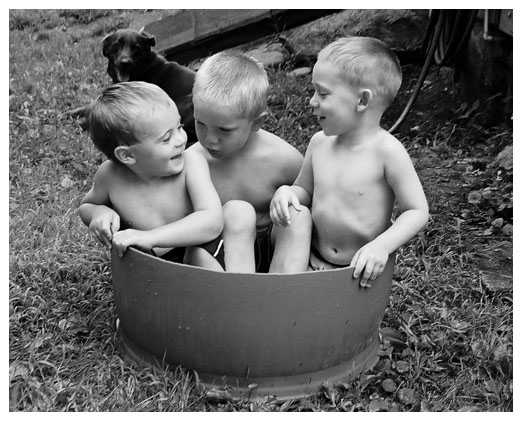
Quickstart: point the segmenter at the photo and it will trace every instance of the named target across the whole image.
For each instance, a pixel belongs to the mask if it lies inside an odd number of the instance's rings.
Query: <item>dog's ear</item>
[[[155,38],[154,36],[144,31],[140,31],[140,35],[141,34],[146,45],[150,46],[148,47],[153,47],[156,45]]]
[[[108,57],[108,55],[109,49],[112,44],[114,41],[116,35],[115,33],[111,33],[111,34],[106,35],[102,41],[102,52],[103,56]]]

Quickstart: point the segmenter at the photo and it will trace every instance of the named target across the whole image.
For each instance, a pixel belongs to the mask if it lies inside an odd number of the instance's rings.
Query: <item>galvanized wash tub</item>
[[[379,346],[378,329],[389,299],[395,256],[390,257],[384,272],[371,288],[363,288],[352,278],[353,268],[291,274],[244,274],[219,272],[166,261],[130,247],[122,259],[112,253],[112,275],[119,326],[119,341],[125,354],[136,361],[156,366],[180,366],[195,371],[205,387],[224,387],[234,398],[272,396],[278,399],[297,398],[316,393],[323,382],[348,381],[376,363]]]

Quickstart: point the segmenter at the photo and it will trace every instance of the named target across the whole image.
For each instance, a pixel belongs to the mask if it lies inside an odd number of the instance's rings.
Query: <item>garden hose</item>
[[[456,10],[442,10],[438,9],[430,11],[428,26],[424,37],[422,49],[425,54],[425,60],[418,80],[411,96],[403,111],[392,127],[388,130],[391,134],[402,124],[411,110],[417,98],[429,69],[433,61],[440,66],[445,66],[453,64],[455,59],[462,51],[466,46],[478,12],[476,9]]]

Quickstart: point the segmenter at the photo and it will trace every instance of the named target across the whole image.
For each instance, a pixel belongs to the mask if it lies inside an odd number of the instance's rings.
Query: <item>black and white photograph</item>
[[[489,9],[374,8],[362,9],[267,9],[199,8],[198,2],[169,4],[193,9],[109,9],[9,8],[9,294],[9,412],[156,413],[296,413],[381,412],[514,413],[514,243],[513,196],[514,176],[513,107],[513,8]],[[368,7],[366,3],[341,3],[345,6]]]

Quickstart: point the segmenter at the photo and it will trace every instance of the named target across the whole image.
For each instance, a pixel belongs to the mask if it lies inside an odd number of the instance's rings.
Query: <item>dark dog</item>
[[[122,29],[106,36],[102,42],[102,54],[108,58],[108,65],[107,72],[112,79],[114,83],[129,81],[143,81],[155,84],[162,88],[172,99],[177,105],[185,131],[187,132],[189,145],[197,141],[194,125],[192,97],[192,90],[195,74],[192,70],[173,61],[168,61],[151,49],[155,44],[155,37],[147,33],[128,29]]]
[[[108,58],[108,65],[107,72],[114,83],[129,81],[143,81],[155,84],[162,88],[173,100],[178,108],[184,128],[188,136],[187,146],[197,142],[194,124],[192,98],[192,89],[194,81],[195,72],[184,66],[172,61],[168,61],[151,49],[155,44],[155,38],[149,34],[127,29],[122,29],[108,35],[102,40],[102,54]],[[87,105],[64,113],[66,116],[83,118],[88,108]],[[88,129],[86,119],[82,120],[80,124],[84,129]]]

